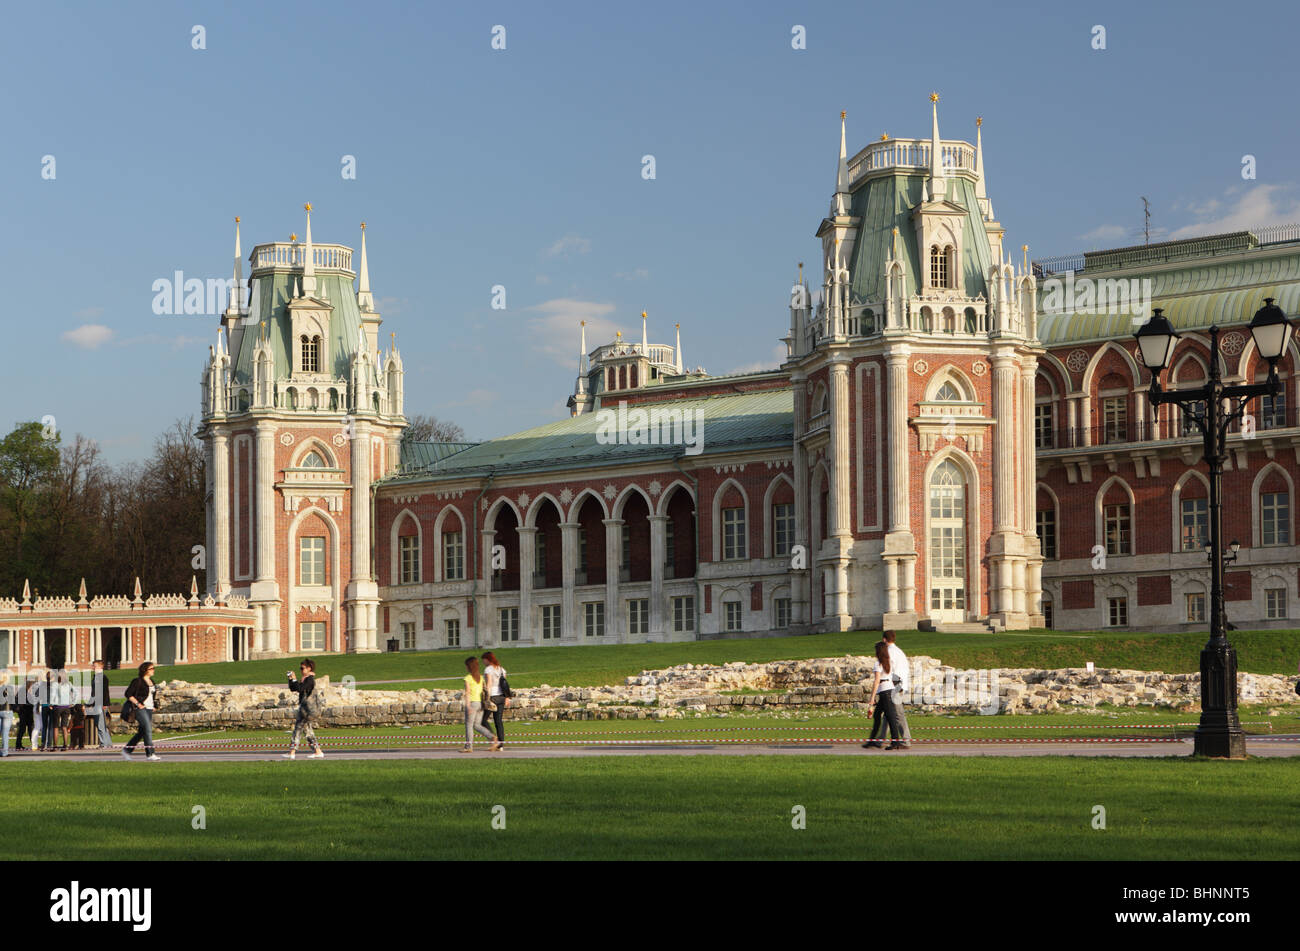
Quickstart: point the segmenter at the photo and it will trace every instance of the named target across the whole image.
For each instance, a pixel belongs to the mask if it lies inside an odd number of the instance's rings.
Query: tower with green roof
[[[377,337],[382,320],[370,289],[363,222],[359,274],[352,267],[352,248],[313,242],[308,203],[305,239],[256,245],[249,257],[248,294],[244,296],[238,218],[236,222],[234,289],[203,374],[201,435],[207,451],[209,588],[215,598],[246,595],[257,619],[245,657],[313,650],[377,651],[378,589],[371,572],[370,485],[397,467],[403,427],[403,365],[394,340],[385,354]]]

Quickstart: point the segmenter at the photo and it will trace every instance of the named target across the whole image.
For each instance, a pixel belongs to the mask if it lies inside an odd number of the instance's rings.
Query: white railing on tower
[[[871,171],[887,168],[913,168],[928,169],[930,162],[931,144],[929,139],[886,139],[867,146],[849,165],[849,176],[852,181]],[[968,143],[958,140],[941,140],[942,159],[945,169],[975,171],[975,148]]]
[[[273,267],[302,267],[305,263],[306,244],[295,242],[276,242],[256,246],[250,254],[250,260],[254,269]],[[352,249],[346,246],[331,244],[312,244],[313,267],[320,269],[351,271]]]

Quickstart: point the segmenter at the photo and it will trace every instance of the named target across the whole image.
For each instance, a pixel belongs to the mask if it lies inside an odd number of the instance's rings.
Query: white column
[[[496,641],[497,629],[492,588],[493,571],[492,566],[492,549],[495,542],[495,529],[482,529],[480,533],[480,574],[483,586],[483,594],[480,602],[484,617],[480,618],[477,633],[480,646],[490,646]]]
[[[519,542],[519,561],[520,571],[519,594],[519,620],[521,641],[540,644],[540,638],[533,624],[532,613],[533,577],[535,570],[536,538],[538,530],[536,527],[519,527],[517,531]]]
[[[579,523],[565,522],[560,524],[561,534],[562,572],[561,637],[581,637],[581,625],[578,615],[574,577],[578,567],[578,539]]]
[[[910,502],[909,459],[907,433],[909,406],[907,372],[908,349],[889,353],[888,357],[887,378],[889,396],[887,434],[887,454],[889,461],[889,480],[888,531],[893,532],[910,532]]]
[[[664,572],[666,552],[666,524],[669,516],[659,515],[649,515],[650,527],[651,590],[649,624],[649,636],[651,640],[669,639],[665,618],[664,587]]]
[[[215,597],[223,597],[230,589],[230,522],[229,499],[229,450],[225,433],[214,432],[212,439],[214,538],[209,540],[209,550],[207,554],[207,569],[208,587]]]
[[[808,468],[807,453],[802,440],[806,428],[807,406],[806,378],[801,374],[792,374],[794,418],[794,438],[793,467],[796,520],[794,545],[801,546],[805,554],[805,568],[791,570],[792,624],[796,626],[807,624],[811,616],[809,573],[808,567],[809,529],[811,514],[808,485]]]
[[[838,360],[830,365],[831,429],[831,451],[832,461],[830,495],[830,533],[834,539],[838,557],[834,567],[834,612],[841,630],[846,630],[852,624],[849,609],[848,568],[852,537],[850,526],[850,483],[849,440],[850,424],[847,362]]]
[[[256,429],[256,452],[255,456],[256,482],[254,488],[256,524],[256,582],[251,586],[250,599],[258,603],[261,626],[261,651],[271,652],[280,650],[279,595],[275,558],[276,549],[274,499],[275,454],[274,424],[266,419],[258,422]]]
[[[606,545],[606,559],[605,634],[607,640],[622,642],[623,626],[620,613],[620,589],[621,535],[622,519],[605,519]]]

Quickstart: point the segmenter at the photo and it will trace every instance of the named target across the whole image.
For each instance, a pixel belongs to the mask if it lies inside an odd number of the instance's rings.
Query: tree
[[[50,581],[41,558],[42,541],[45,536],[49,500],[60,462],[57,433],[49,435],[39,422],[22,423],[0,442],[0,581],[8,591],[18,593],[24,579],[31,578],[39,585]]]
[[[402,442],[449,442],[456,443],[466,441],[465,432],[462,427],[452,422],[440,420],[435,416],[431,415],[418,414],[410,417],[402,438]]]

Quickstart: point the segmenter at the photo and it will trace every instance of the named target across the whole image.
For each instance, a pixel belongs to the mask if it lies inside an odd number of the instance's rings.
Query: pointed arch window
[[[946,253],[936,244],[931,246],[930,253],[931,285],[935,287],[947,288],[948,272],[948,265]]]
[[[946,381],[935,394],[934,401],[948,401],[959,402],[963,401],[963,397],[951,381]]]
[[[308,336],[303,334],[300,338],[301,354],[301,365],[303,372],[309,372],[313,373],[320,372],[320,339],[319,335]]]
[[[303,459],[300,464],[300,468],[326,468],[326,465],[322,457],[316,451],[310,451]]]

